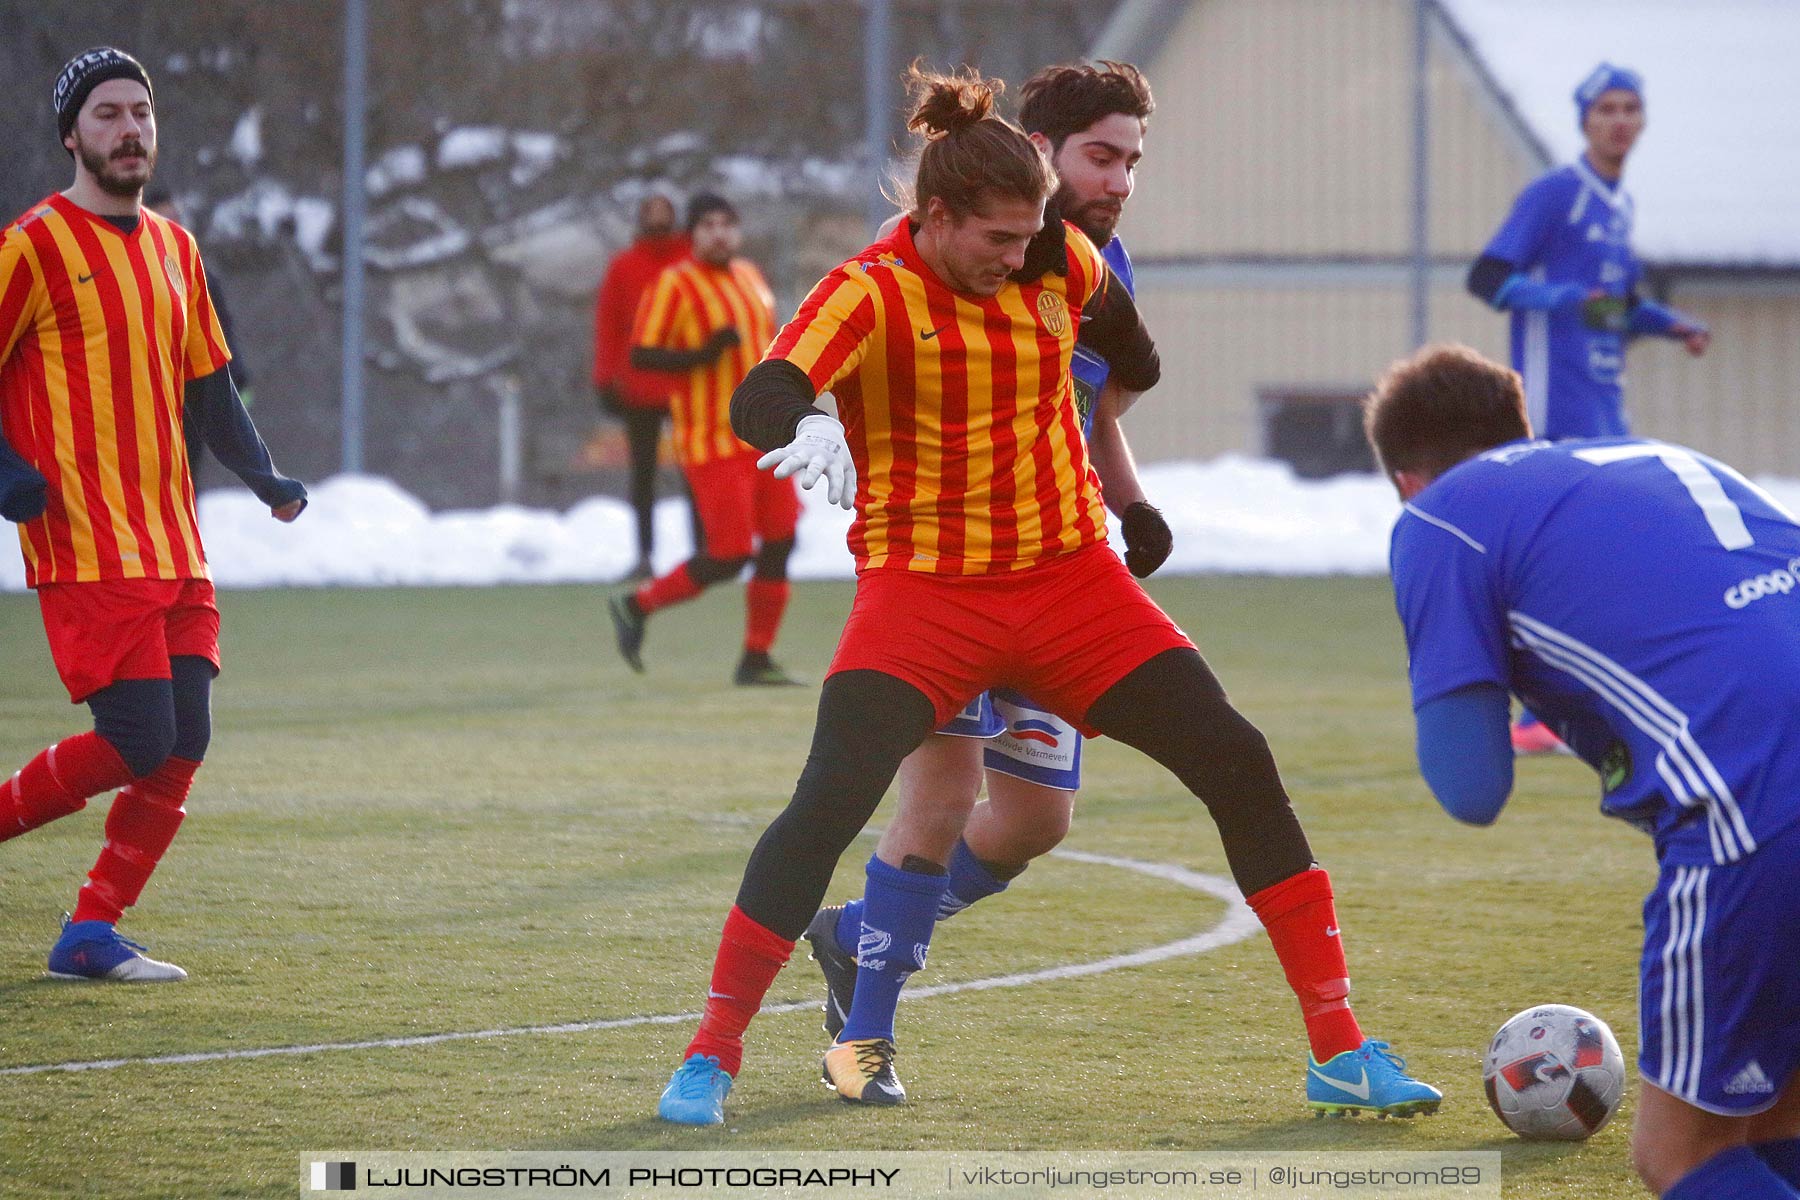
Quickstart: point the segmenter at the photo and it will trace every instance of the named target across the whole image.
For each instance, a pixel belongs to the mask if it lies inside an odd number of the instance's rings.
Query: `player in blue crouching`
[[[1406,506],[1393,532],[1391,571],[1409,653],[1421,772],[1441,804],[1457,819],[1484,826],[1497,818],[1513,786],[1507,695],[1510,690],[1601,775],[1602,810],[1650,833],[1662,872],[1644,907],[1639,1068],[1643,1083],[1633,1140],[1634,1165],[1651,1191],[1670,1199],[1795,1197],[1800,1175],[1800,899],[1800,675],[1800,528],[1793,515],[1731,468],[1676,445],[1620,437],[1559,442],[1532,439],[1519,377],[1463,347],[1432,347],[1390,369],[1367,404],[1367,435]]]

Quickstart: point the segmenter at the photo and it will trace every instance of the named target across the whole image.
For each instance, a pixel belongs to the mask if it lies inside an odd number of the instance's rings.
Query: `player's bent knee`
[[[173,752],[177,739],[177,727],[171,680],[121,680],[90,696],[87,702],[94,717],[96,733],[111,745],[136,779],[153,774]]]
[[[175,739],[171,749],[171,756],[195,762],[202,761],[209,746],[212,731],[210,711],[210,689],[216,670],[208,659],[197,656],[179,656],[171,660],[173,706],[175,721]]]
[[[750,559],[749,552],[716,558],[706,554],[698,555],[689,562],[688,571],[691,578],[704,588],[735,578]]]
[[[766,581],[782,581],[786,579],[788,562],[795,545],[795,540],[791,537],[764,542],[757,552],[755,559],[754,578]]]
[[[893,676],[874,670],[850,670],[829,675],[822,689],[812,747],[792,800],[764,833],[753,851],[738,896],[739,908],[782,937],[797,938],[818,909],[839,857],[866,824],[906,754],[923,741],[934,725],[933,705],[917,688]]]
[[[1646,1082],[1641,1092],[1630,1144],[1633,1167],[1652,1194],[1660,1195],[1672,1188],[1685,1176],[1719,1154],[1745,1143],[1749,1128],[1748,1119],[1722,1117],[1695,1108]]]
[[[1632,1135],[1630,1149],[1633,1167],[1640,1179],[1651,1193],[1659,1196],[1670,1189],[1689,1169],[1679,1165],[1680,1160],[1669,1153],[1669,1148],[1661,1139],[1647,1136],[1640,1126]]]
[[[1074,794],[1046,788],[991,770],[987,776],[991,804],[978,834],[984,858],[1022,868],[1033,859],[1051,851],[1065,839],[1071,826]]]

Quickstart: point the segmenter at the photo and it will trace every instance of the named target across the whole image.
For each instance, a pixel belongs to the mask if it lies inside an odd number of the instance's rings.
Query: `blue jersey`
[[[1090,436],[1098,398],[1110,373],[1108,365],[1100,356],[1078,341],[1074,351],[1071,367],[1078,409],[1081,418],[1084,437]],[[1102,257],[1129,293],[1135,296],[1135,282],[1131,262],[1121,240],[1114,236],[1102,250]]]
[[[1550,439],[1621,436],[1629,432],[1623,411],[1624,315],[1641,270],[1629,246],[1634,206],[1622,187],[1606,183],[1583,159],[1542,176],[1525,189],[1483,254],[1509,262],[1534,282],[1579,285],[1585,293],[1598,289],[1617,301],[1604,328],[1581,311],[1559,312],[1520,308],[1511,312],[1511,360],[1524,382],[1533,432]]]
[[[1652,441],[1600,439],[1562,443],[1515,441],[1447,471],[1407,504],[1393,534],[1391,561],[1397,605],[1405,629],[1414,707],[1466,686],[1495,683],[1515,693],[1602,776],[1602,810],[1651,831],[1664,864],[1735,863],[1800,816],[1800,525],[1772,498],[1731,469],[1687,449]]]

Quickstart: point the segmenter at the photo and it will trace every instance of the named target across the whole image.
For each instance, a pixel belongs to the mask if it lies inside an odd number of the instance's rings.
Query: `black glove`
[[[23,524],[43,515],[47,502],[47,483],[42,475],[27,467],[21,469],[17,475],[5,480],[5,486],[0,489],[0,516],[8,521]]]
[[[1172,533],[1160,510],[1146,502],[1138,501],[1128,506],[1121,517],[1122,528],[1127,547],[1124,561],[1133,576],[1141,579],[1153,574],[1167,559],[1172,551]]]
[[[723,354],[741,343],[743,337],[735,327],[727,326],[717,330],[709,336],[702,349],[708,356],[708,361],[714,361]]]
[[[1045,211],[1044,226],[1028,243],[1022,267],[1010,277],[1015,282],[1026,284],[1035,282],[1047,274],[1066,276],[1068,271],[1066,229],[1059,212],[1054,204],[1048,204]]]

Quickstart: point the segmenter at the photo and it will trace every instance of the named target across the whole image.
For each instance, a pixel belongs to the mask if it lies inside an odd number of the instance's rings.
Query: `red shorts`
[[[945,576],[899,569],[875,569],[860,575],[854,602],[828,674],[855,669],[877,670],[911,683],[932,701],[938,727],[957,715],[974,696],[993,687],[1012,688],[1094,736],[1082,720],[1094,701],[1133,670],[1164,650],[1194,647],[1191,641],[1143,590],[1110,547],[1102,544],[1014,573],[978,576]]]
[[[757,470],[755,454],[742,454],[684,468],[703,530],[707,557],[718,559],[746,558],[754,553],[757,541],[770,542],[793,538],[801,509],[797,490],[791,479],[775,479],[771,473]]]
[[[212,582],[204,579],[170,580],[140,579],[41,585],[37,590],[52,658],[73,702],[78,703],[112,683],[126,679],[169,679],[172,656],[203,656],[217,669],[220,664],[218,639],[220,620]]]

